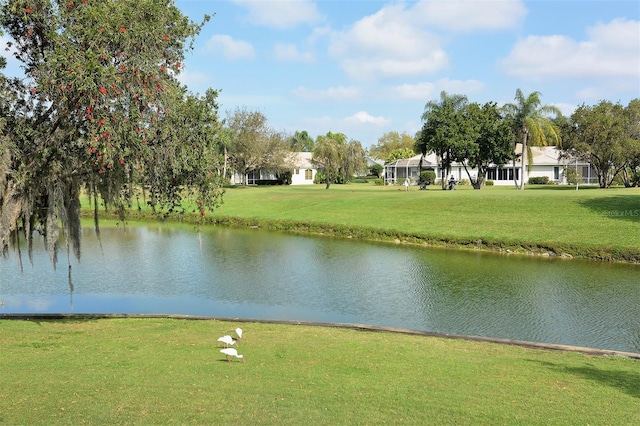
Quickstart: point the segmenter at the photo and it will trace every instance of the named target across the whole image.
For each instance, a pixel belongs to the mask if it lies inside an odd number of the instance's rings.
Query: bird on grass
[[[238,354],[237,350],[234,348],[226,348],[219,351],[227,356],[227,360],[230,364],[232,361],[231,357],[235,357],[240,359],[244,362],[245,360],[243,355],[242,354]]]
[[[241,328],[236,328],[236,330],[235,331],[238,338],[239,339],[243,338],[242,337],[243,331]]]
[[[236,342],[230,335],[226,335],[217,339],[218,341],[223,343],[225,344],[225,348],[235,344]]]

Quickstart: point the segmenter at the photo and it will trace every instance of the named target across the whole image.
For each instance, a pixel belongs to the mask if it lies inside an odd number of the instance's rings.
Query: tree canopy
[[[410,158],[413,155],[418,152],[414,152],[416,142],[414,138],[405,133],[400,134],[400,132],[392,131],[386,133],[378,139],[377,144],[372,146],[369,150],[369,154],[371,157],[380,159],[385,161],[385,163],[390,163],[399,158],[408,158],[406,157],[399,157],[396,155],[400,152],[411,152]]]
[[[314,148],[312,161],[322,174],[327,189],[329,189],[331,184],[339,181],[343,182],[347,182],[357,173],[363,172],[366,168],[365,152],[360,143],[354,140],[348,141],[346,135],[339,133],[328,132],[327,134],[318,136]]]
[[[474,189],[480,189],[484,186],[486,173],[489,167],[500,167],[513,157],[513,136],[510,123],[502,117],[499,109],[493,101],[480,106],[477,102],[466,106],[462,113],[464,117],[465,129],[463,133],[466,137],[458,150],[457,161],[462,163]],[[469,168],[478,170],[476,175],[471,174]]]
[[[631,186],[637,177],[640,160],[640,99],[633,99],[626,108],[619,103],[615,104],[609,101],[602,101],[594,106],[581,105],[571,116],[571,126],[568,136],[566,150],[574,155],[590,162],[596,173],[600,188],[609,188],[618,174],[626,172],[631,174],[631,178],[627,176],[626,186]]]
[[[289,139],[290,147],[293,152],[312,152],[314,147],[315,142],[313,138],[309,135],[307,131],[296,131]]]
[[[274,130],[268,126],[267,118],[262,112],[249,110],[245,107],[238,107],[227,115],[226,123],[230,133],[229,157],[237,173],[241,176],[243,185],[247,184],[245,177],[249,171],[260,169],[270,169],[276,171],[286,167],[289,150],[286,137],[281,133]]]
[[[185,51],[208,19],[206,15],[202,23],[194,23],[181,13],[171,0],[112,0],[67,2],[51,0],[6,0],[0,6],[0,25],[10,40],[7,46],[21,65],[23,76],[0,76],[0,109],[4,118],[0,140],[0,248],[4,254],[12,246],[19,251],[21,234],[27,240],[30,254],[32,237],[37,228],[43,235],[54,266],[57,258],[59,233],[64,234],[67,250],[80,258],[80,196],[83,192],[93,196],[96,210],[98,194],[105,206],[119,209],[131,202],[136,186],[151,188],[153,202],[159,208],[170,208],[178,205],[185,186],[195,191],[202,207],[214,208],[221,199],[220,185],[210,170],[210,154],[218,127],[217,118],[216,91],[210,91],[203,97],[189,94],[177,81]]]
[[[464,122],[461,113],[468,103],[467,97],[463,95],[450,95],[442,90],[439,100],[431,100],[426,105],[422,116],[423,124],[416,146],[424,156],[429,152],[434,152],[441,161],[441,185],[445,190],[446,179],[453,161],[455,161],[461,148],[457,145],[464,140]]]

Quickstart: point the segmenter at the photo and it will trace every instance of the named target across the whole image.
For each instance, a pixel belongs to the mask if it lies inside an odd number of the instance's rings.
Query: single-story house
[[[526,163],[523,171],[521,158],[516,161],[515,174],[517,182],[523,177],[526,184],[530,177],[548,177],[550,182],[561,184],[566,182],[566,169],[574,166],[582,183],[592,184],[597,183],[597,178],[589,163],[581,160],[560,158],[561,152],[551,145],[550,147],[531,147],[533,159],[531,168],[529,171]],[[384,184],[402,184],[407,177],[415,184],[418,180],[420,171],[431,170],[435,172],[438,179],[442,177],[439,159],[435,154],[431,153],[424,156],[420,154],[407,159],[400,159],[385,165]],[[487,170],[486,180],[492,180],[495,185],[512,185],[514,181],[514,172],[513,163],[509,162],[501,167],[494,167]],[[456,180],[470,179],[462,163],[453,162],[448,175],[453,175]],[[470,169],[469,172],[475,180],[477,169]],[[516,153],[521,153],[521,144],[516,145]]]
[[[317,171],[317,169],[313,166],[312,161],[313,153],[309,152],[293,152],[291,160],[294,167],[291,178],[291,185],[313,184]]]
[[[259,169],[251,170],[245,175],[244,180],[247,185],[270,185],[288,183],[292,185],[313,184],[317,170],[312,164],[312,152],[292,152],[285,162],[286,165],[281,170]],[[243,180],[241,175],[234,171],[231,177],[232,184],[242,184]]]

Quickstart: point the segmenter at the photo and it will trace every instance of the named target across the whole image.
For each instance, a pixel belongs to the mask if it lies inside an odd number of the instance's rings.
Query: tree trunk
[[[513,172],[513,180],[515,188],[518,189],[518,184],[516,176],[516,163],[517,157],[515,153],[515,150],[517,145],[518,144],[514,145],[513,162],[512,170]]]
[[[521,160],[522,167],[521,165],[520,187],[519,189],[522,190],[524,189],[525,167],[525,160],[526,160],[525,156],[527,151],[526,147],[527,145],[528,134],[525,130],[523,137]],[[513,171],[514,175],[514,180],[516,177],[516,172],[515,167]],[[527,166],[528,168],[528,164],[527,162]]]
[[[325,189],[329,189],[330,187],[331,181],[330,179],[326,179],[326,185]]]
[[[223,172],[223,176],[222,174],[223,180],[227,181],[226,180],[227,171],[227,167],[228,155],[227,148],[225,145],[224,150],[224,159]]]

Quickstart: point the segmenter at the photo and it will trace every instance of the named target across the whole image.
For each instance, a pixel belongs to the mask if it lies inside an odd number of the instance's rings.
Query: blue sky
[[[405,132],[413,136],[422,124],[420,118],[426,102],[438,98],[442,89],[451,94],[464,94],[473,102],[511,103],[518,87],[526,94],[539,90],[544,104],[554,104],[569,116],[580,104],[594,105],[603,99],[624,104],[640,96],[640,3],[636,0],[531,0],[426,0],[414,1],[339,0],[174,0],[176,5],[194,21],[200,22],[205,14],[213,15],[195,41],[194,49],[187,52],[180,80],[193,92],[202,94],[210,87],[218,90],[222,118],[240,106],[267,115],[270,127],[290,134],[305,129],[314,138],[329,131],[343,133],[368,148],[388,131]],[[7,55],[9,61],[6,72],[17,71],[17,64]]]
[[[640,95],[640,3],[636,1],[609,1],[427,0],[423,1],[331,0],[223,0],[177,0],[176,5],[197,22],[206,14],[214,15],[197,39],[194,51],[188,52],[181,80],[192,92],[202,93],[209,87],[221,90],[219,99],[223,117],[238,106],[260,111],[267,116],[271,127],[291,133],[304,129],[314,137],[329,131],[341,132],[369,147],[388,131],[406,132],[412,136],[421,126],[420,116],[427,101],[438,98],[441,91],[466,95],[473,102],[511,102],[518,87],[526,94],[541,91],[543,103],[557,105],[568,116],[581,104],[593,105],[603,99],[625,104]]]

